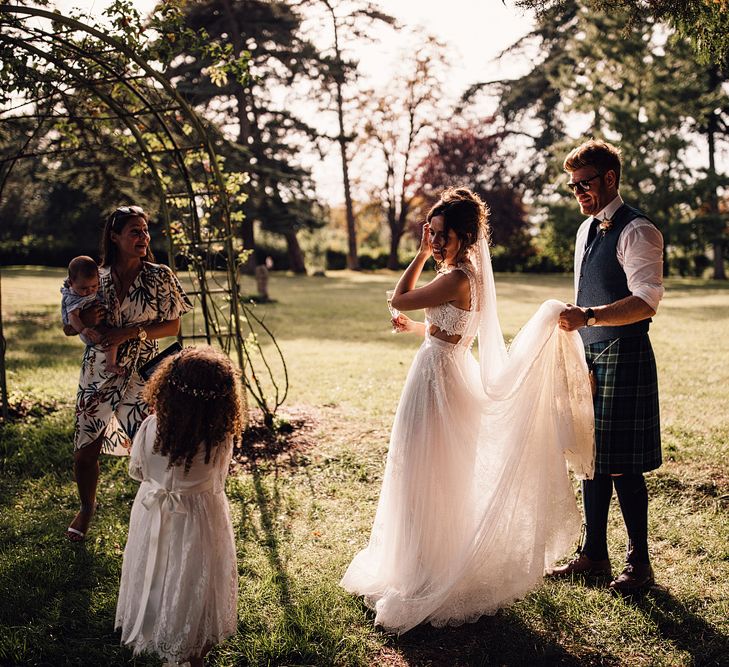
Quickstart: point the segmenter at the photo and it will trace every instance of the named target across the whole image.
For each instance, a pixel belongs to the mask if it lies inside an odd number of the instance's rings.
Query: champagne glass
[[[391,315],[392,319],[396,319],[401,312],[392,306],[392,301],[395,291],[396,290],[387,290],[386,293],[387,302],[387,306]],[[391,333],[398,333],[398,331],[394,326]]]

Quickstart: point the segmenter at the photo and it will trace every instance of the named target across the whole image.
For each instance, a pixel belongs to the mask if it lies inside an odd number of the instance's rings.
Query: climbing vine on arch
[[[248,53],[234,54],[231,45],[210,40],[204,31],[194,31],[184,25],[178,2],[167,2],[145,23],[127,0],[117,0],[107,9],[101,23],[82,15],[63,16],[44,8],[45,1],[32,7],[0,4],[0,136],[4,149],[0,165],[0,195],[19,164],[26,160],[41,160],[48,166],[72,159],[99,166],[115,161],[129,166],[129,177],[156,198],[159,217],[164,226],[171,266],[188,280],[195,313],[184,320],[181,338],[211,342],[237,357],[249,395],[262,410],[269,425],[286,396],[288,384],[286,364],[274,335],[240,291],[237,268],[247,255],[238,233],[246,174],[226,170],[224,158],[216,150],[225,139],[219,129],[199,116],[164,74],[173,44],[190,52],[203,53],[209,61],[212,81],[247,77]],[[4,339],[0,348],[0,373],[4,376]],[[7,407],[7,391],[3,394],[3,406]]]

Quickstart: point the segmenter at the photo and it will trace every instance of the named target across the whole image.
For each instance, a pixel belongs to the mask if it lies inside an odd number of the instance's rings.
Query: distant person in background
[[[643,473],[659,467],[662,461],[656,364],[648,333],[650,323],[662,297],[663,239],[660,232],[644,213],[623,202],[618,192],[621,170],[620,150],[604,141],[589,140],[571,151],[564,162],[564,169],[570,176],[569,186],[587,218],[577,232],[575,252],[575,277],[576,305],[569,305],[560,315],[560,326],[567,331],[578,330],[584,342],[587,361],[593,371],[597,386],[594,400],[596,447],[596,466],[594,478],[584,480],[582,488],[585,516],[586,538],[577,558],[553,571],[553,576],[612,576],[607,546],[607,522],[613,487],[617,494],[629,538],[625,569],[609,585],[613,591],[628,595],[643,590],[655,581],[648,550],[648,493]]]
[[[61,288],[62,300],[61,307],[63,325],[70,325],[86,345],[98,344],[101,340],[105,327],[87,327],[81,319],[80,312],[85,308],[93,304],[97,303],[106,309],[99,288],[100,284],[98,266],[92,258],[87,256],[77,256],[68,265],[68,276]],[[105,350],[106,366],[107,371],[118,374],[123,374],[123,368],[116,363],[117,346],[110,346]]]
[[[82,362],[76,404],[74,446],[74,471],[80,499],[80,508],[67,530],[67,537],[74,542],[83,540],[96,507],[96,494],[99,472],[99,455],[102,450],[108,453],[123,454],[127,452],[133,437],[149,410],[142,396],[143,382],[136,370],[158,353],[157,339],[176,335],[179,330],[179,318],[192,307],[179,282],[169,267],[155,263],[150,247],[147,214],[139,206],[123,206],[115,210],[107,219],[101,242],[100,290],[107,307],[106,314],[107,328],[98,343],[86,347]],[[105,309],[92,306],[90,315],[80,314],[85,327],[94,327],[102,321]],[[106,350],[118,346],[117,362],[124,370],[122,375],[107,369]],[[67,334],[75,333],[65,328]]]

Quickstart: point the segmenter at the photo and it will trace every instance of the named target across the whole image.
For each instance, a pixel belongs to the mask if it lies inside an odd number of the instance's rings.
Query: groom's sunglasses
[[[568,182],[567,186],[573,194],[576,190],[577,191],[582,193],[590,191],[592,187],[590,183],[594,180],[603,176],[603,174],[598,173],[592,177],[574,182]]]

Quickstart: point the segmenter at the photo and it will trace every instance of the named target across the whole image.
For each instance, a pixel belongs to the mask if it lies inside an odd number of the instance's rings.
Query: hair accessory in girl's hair
[[[207,389],[192,387],[175,375],[177,374],[173,371],[170,375],[169,380],[170,384],[176,389],[181,392],[187,394],[206,400],[211,400],[217,398],[223,394],[214,389]]]

